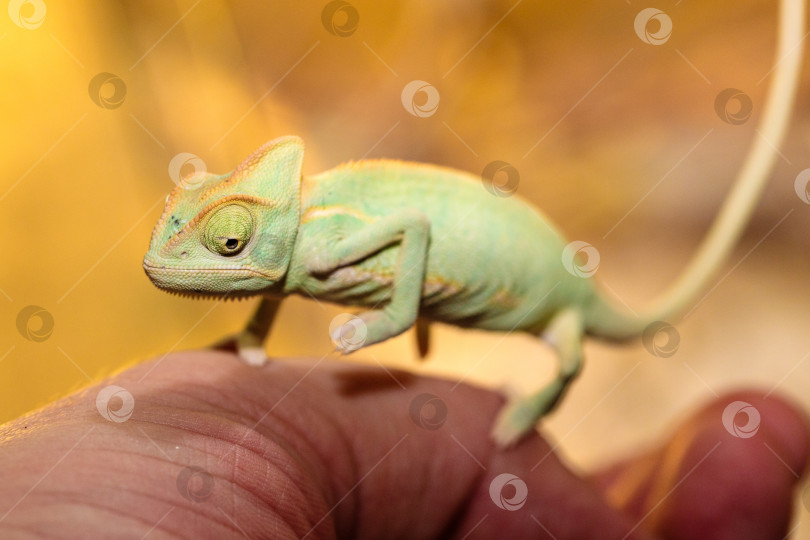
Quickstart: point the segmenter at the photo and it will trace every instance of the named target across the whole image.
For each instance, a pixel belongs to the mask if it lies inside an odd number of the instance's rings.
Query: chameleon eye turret
[[[227,204],[214,210],[205,222],[203,237],[204,246],[212,252],[227,257],[234,256],[242,252],[248,243],[253,233],[254,227],[254,220],[250,210],[239,204]]]

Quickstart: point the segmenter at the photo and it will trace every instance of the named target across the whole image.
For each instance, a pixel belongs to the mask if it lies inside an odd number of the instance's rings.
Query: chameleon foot
[[[343,354],[348,354],[366,346],[384,341],[405,331],[413,324],[412,320],[399,321],[385,310],[373,310],[362,313],[358,316],[351,316],[346,320],[330,327],[330,337],[337,350]]]
[[[334,324],[330,328],[330,338],[337,351],[342,354],[348,354],[364,346],[367,340],[367,328],[365,322],[360,317],[354,316],[350,316],[347,320]]]
[[[253,366],[259,366],[263,365],[267,362],[268,358],[261,343],[258,343],[254,337],[244,333],[238,333],[226,337],[209,346],[213,349],[234,352],[246,363]]]
[[[243,347],[238,350],[239,357],[247,364],[253,366],[261,366],[268,362],[268,358],[263,348],[264,347]]]
[[[507,448],[512,446],[533,429],[543,416],[549,413],[557,403],[562,393],[564,386],[561,381],[555,380],[539,392],[530,396],[511,400],[499,413],[492,430],[491,436],[499,448]]]

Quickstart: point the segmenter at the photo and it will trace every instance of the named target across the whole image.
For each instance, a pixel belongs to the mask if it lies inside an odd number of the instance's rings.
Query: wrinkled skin
[[[0,469],[5,473],[0,489],[0,537],[206,538],[211,537],[306,538],[465,538],[546,538],[544,528],[558,539],[630,538],[782,538],[787,531],[793,489],[804,469],[808,451],[808,427],[805,417],[781,399],[750,392],[722,397],[679,426],[661,446],[585,479],[568,470],[539,435],[530,436],[515,448],[497,453],[487,433],[502,400],[493,393],[463,385],[451,392],[454,383],[394,372],[403,389],[383,370],[331,362],[275,361],[260,368],[245,365],[234,356],[215,352],[188,352],[137,366],[100,384],[0,428]],[[761,427],[752,439],[729,436],[720,420],[725,405],[737,399],[751,403],[761,412]],[[528,495],[524,507],[512,512],[498,508],[488,494],[491,479],[507,471],[527,482]],[[134,414],[122,423],[105,420],[95,406],[100,389],[111,383],[123,387],[134,396]],[[408,411],[415,397],[423,393],[435,394],[446,404],[446,422],[433,431],[417,426]],[[199,467],[197,476],[182,471],[189,466]],[[618,509],[605,501],[608,492]],[[114,397],[109,409],[120,408]]]

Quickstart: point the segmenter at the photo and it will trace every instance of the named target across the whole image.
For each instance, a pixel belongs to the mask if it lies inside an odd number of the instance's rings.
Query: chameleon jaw
[[[148,277],[153,284],[160,289],[177,295],[196,298],[245,298],[261,294],[261,289],[267,288],[275,281],[274,277],[250,267],[241,266],[237,267],[205,267],[181,268],[154,264],[144,259],[143,267]],[[238,289],[218,287],[223,283],[242,283],[246,285]],[[261,286],[255,287],[257,280]]]

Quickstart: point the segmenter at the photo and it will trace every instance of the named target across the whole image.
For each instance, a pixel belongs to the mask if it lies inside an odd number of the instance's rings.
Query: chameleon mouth
[[[227,273],[231,275],[270,278],[272,277],[251,267],[240,266],[228,267],[184,267],[184,268],[153,264],[144,260],[143,267],[148,276],[163,274],[170,275],[181,275],[198,276],[202,273],[209,273],[214,274]]]
[[[266,275],[251,268],[239,267],[214,267],[180,268],[153,264],[144,260],[143,267],[147,276],[156,287],[171,294],[183,297],[232,300],[252,297],[262,294],[258,291],[251,290],[215,289],[205,289],[194,285],[205,281],[210,288],[211,282],[204,276],[219,277],[226,273],[231,278],[244,279],[259,278],[268,279]]]

